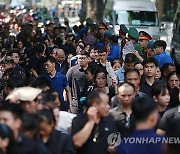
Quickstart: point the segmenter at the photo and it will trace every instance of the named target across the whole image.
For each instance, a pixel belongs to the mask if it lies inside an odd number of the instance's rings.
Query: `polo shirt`
[[[49,76],[50,75],[46,73],[46,74],[43,75],[48,78],[49,80],[50,78],[51,84],[54,90],[56,90],[59,94],[61,100],[63,101],[64,100],[63,96],[63,92],[64,90],[68,85],[67,79],[66,76],[59,72],[56,72],[55,76],[52,78]]]
[[[116,127],[117,127],[117,131],[121,134],[121,137],[125,137],[131,135],[133,126],[133,121],[132,117],[127,115],[121,108],[119,104],[118,106],[114,108],[109,111],[110,116],[112,116],[115,121]]]
[[[116,128],[114,120],[110,117],[109,116],[102,118],[99,123],[100,124],[95,124],[93,129],[88,139],[84,144],[83,146],[77,149],[77,154],[105,154],[107,153],[107,149],[109,145],[108,144],[107,139],[110,134],[116,132]],[[88,117],[86,113],[82,114],[80,114],[76,117],[73,119],[72,124],[72,136],[79,132],[85,125],[87,123],[88,119]],[[93,140],[93,139],[96,133],[96,131],[97,129],[99,134],[95,143]],[[98,126],[98,130],[97,128]]]
[[[118,82],[119,83],[125,82],[124,81],[124,75],[125,71],[123,67],[115,71],[115,75],[117,76]]]
[[[111,98],[110,105],[111,108],[115,108],[116,107],[121,103],[118,97],[117,96],[116,94],[115,96]],[[138,91],[137,92],[137,93],[135,97],[140,97],[147,96],[145,93]]]
[[[131,143],[132,140],[125,142],[125,139],[117,148],[117,154],[163,154],[163,149],[162,142],[152,143],[153,137],[155,141],[157,137],[158,138],[163,138],[160,136],[156,135],[155,130],[153,129],[149,129],[145,130],[136,130],[134,131],[132,136],[128,137],[131,138],[134,140],[137,140],[143,138],[148,141],[148,140],[152,142],[148,143],[146,143],[146,141],[139,143],[134,142],[136,143]]]
[[[161,67],[166,63],[173,63],[172,58],[167,54],[166,53],[164,50],[163,52],[157,55],[155,55],[156,60],[158,61],[158,65]]]
[[[169,127],[170,129],[172,122],[173,124],[176,120],[180,119],[180,104],[179,106],[172,108],[166,111],[160,121],[159,124],[158,128],[163,130],[165,131],[169,130]]]

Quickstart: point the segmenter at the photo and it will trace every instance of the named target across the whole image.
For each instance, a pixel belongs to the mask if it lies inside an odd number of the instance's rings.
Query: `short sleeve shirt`
[[[116,132],[116,128],[114,120],[111,117],[107,116],[109,117],[105,117],[98,123],[100,124],[95,125],[90,135],[90,136],[86,142],[82,147],[77,149],[77,153],[80,154],[107,154],[108,143],[107,140],[108,136],[112,133]],[[73,119],[72,126],[72,136],[79,132],[85,125],[87,123],[88,119],[88,118],[87,114],[81,114],[79,115]],[[98,126],[98,130],[99,134],[97,138],[97,140],[95,143],[93,140],[94,137],[97,129]]]
[[[180,119],[180,105],[178,106],[173,108],[166,111],[160,121],[159,124],[158,128],[163,130],[166,131],[168,130],[171,124],[172,123],[178,119]]]
[[[64,90],[68,85],[68,84],[66,76],[59,72],[56,72],[55,76],[52,78],[47,74],[45,74],[46,77],[51,80],[51,84],[54,90],[55,90],[59,93],[61,100],[64,100],[63,96],[63,92]]]

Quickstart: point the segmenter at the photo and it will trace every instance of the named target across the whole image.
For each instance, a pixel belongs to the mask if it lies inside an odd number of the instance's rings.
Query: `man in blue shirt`
[[[45,60],[45,69],[47,73],[43,75],[46,76],[49,80],[50,78],[53,89],[57,91],[59,94],[61,101],[64,101],[63,94],[64,89],[65,89],[69,103],[71,104],[72,99],[71,98],[70,88],[69,88],[66,76],[61,73],[56,71],[55,67],[56,61],[54,57],[47,57]]]
[[[132,69],[134,68],[134,66],[136,58],[134,54],[130,53],[128,53],[125,58],[124,65],[124,67],[122,67],[119,69],[115,71],[115,75],[117,76],[118,82],[118,83],[122,83],[124,80],[124,74],[125,70]]]
[[[156,135],[154,128],[156,126],[158,118],[158,113],[157,109],[156,104],[150,97],[146,96],[145,97],[141,97],[135,98],[135,99],[132,103],[132,110],[133,116],[136,122],[136,129],[133,134],[133,135],[129,137],[131,139],[125,139],[120,145],[117,149],[117,154],[163,154],[163,145],[162,143],[163,141],[161,136]]]
[[[158,64],[161,68],[165,63],[173,63],[172,58],[167,54],[166,54],[165,50],[167,45],[165,41],[161,40],[159,40],[155,42],[154,45],[155,49],[154,50],[156,55],[155,56],[156,60],[157,58]]]

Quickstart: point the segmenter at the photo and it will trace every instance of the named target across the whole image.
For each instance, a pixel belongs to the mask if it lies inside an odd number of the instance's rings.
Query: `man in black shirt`
[[[150,96],[151,96],[151,90],[153,85],[158,83],[160,82],[159,80],[155,80],[155,74],[158,66],[157,61],[153,58],[147,58],[149,59],[145,59],[143,62],[144,70],[144,78],[142,78],[140,86],[140,91]]]
[[[95,91],[90,94],[89,95],[87,101],[88,109],[86,113],[79,115],[73,119],[72,126],[72,137],[75,147],[76,145],[77,150],[77,154],[106,154],[108,151],[109,146],[107,140],[108,136],[112,133],[116,132],[116,129],[115,124],[112,118],[108,116],[109,104],[109,99],[107,95],[101,92]]]

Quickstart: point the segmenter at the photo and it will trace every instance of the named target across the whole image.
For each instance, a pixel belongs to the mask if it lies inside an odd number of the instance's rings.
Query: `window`
[[[133,26],[157,26],[159,25],[158,20],[158,16],[157,12],[140,11],[116,11],[116,24],[121,25],[119,24],[123,24]]]

